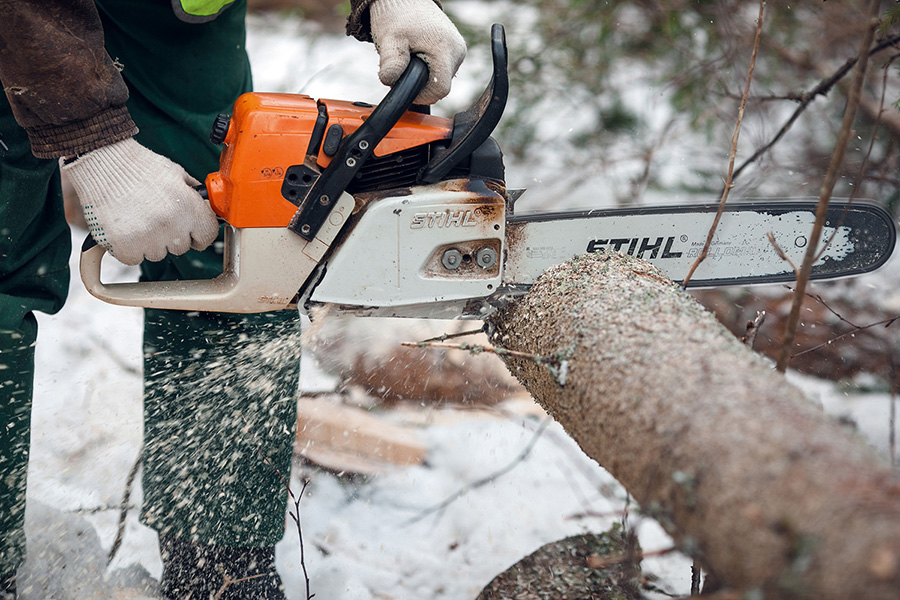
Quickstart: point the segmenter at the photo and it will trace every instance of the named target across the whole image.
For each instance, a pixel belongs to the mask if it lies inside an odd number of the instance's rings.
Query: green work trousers
[[[71,250],[71,237],[65,220],[57,161],[34,158],[26,132],[17,125],[5,96],[0,94],[0,185],[0,576],[7,574],[25,559],[24,515],[34,366],[34,346],[37,334],[37,322],[32,311],[54,313],[62,307],[68,289],[69,279],[68,263]]]
[[[273,546],[283,535],[287,491],[283,478],[289,473],[296,417],[296,394],[299,371],[299,321],[296,314],[277,313],[249,316],[146,310],[144,333],[144,523],[163,533],[215,546]],[[9,151],[0,150],[0,537],[0,575],[16,567],[24,557],[23,515],[36,324],[33,311],[54,312],[62,306],[67,288],[70,238],[63,214],[57,162],[34,159],[23,131],[16,126],[5,100],[0,105],[0,134]],[[185,24],[176,19],[168,0],[98,0],[109,54],[121,64],[130,93],[128,107],[140,130],[137,141],[181,164],[199,181],[218,167],[218,148],[208,142],[208,131],[216,114],[229,111],[238,94],[250,90],[251,80],[244,44],[244,0],[238,2],[209,24]],[[206,250],[141,266],[143,280],[210,278],[222,270],[221,244]]]

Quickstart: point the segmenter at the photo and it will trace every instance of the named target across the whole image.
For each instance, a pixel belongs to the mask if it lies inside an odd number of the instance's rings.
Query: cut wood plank
[[[412,428],[392,423],[364,409],[342,404],[333,397],[301,398],[298,404],[297,450],[301,455],[315,463],[332,470],[368,474],[382,473],[393,466],[409,466],[423,464],[427,451],[426,447]]]

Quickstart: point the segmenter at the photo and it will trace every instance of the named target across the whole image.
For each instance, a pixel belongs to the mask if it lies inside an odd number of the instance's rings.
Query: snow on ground
[[[297,463],[291,487],[299,492],[301,476],[311,481],[301,502],[306,561],[315,597],[331,600],[362,600],[394,598],[472,599],[493,576],[543,544],[579,532],[605,530],[620,517],[626,501],[624,491],[553,423],[542,433],[527,458],[494,482],[468,491],[444,509],[422,517],[422,512],[476,481],[509,465],[533,439],[542,419],[515,413],[506,416],[435,412],[417,430],[428,447],[428,464],[365,479],[332,474]],[[40,316],[27,520],[29,558],[19,575],[22,599],[155,598],[154,583],[162,571],[154,533],[140,524],[132,507],[124,540],[113,564],[106,566],[125,482],[141,447],[140,310],[105,305],[89,296],[74,276],[69,302],[58,316]],[[249,41],[257,88],[377,102],[384,92],[375,75],[377,60],[371,47],[341,37],[318,35],[290,19],[253,18]],[[852,411],[863,429],[875,432],[876,445],[885,449],[887,398],[870,395],[847,396],[830,384],[797,377],[797,381],[834,413]],[[277,548],[277,563],[292,600],[305,596],[297,532],[286,518],[286,535]],[[679,554],[644,561],[672,592],[688,593],[690,562]],[[630,522],[638,522],[644,550],[663,549],[671,543],[655,523],[631,515]],[[302,367],[302,387],[310,390],[327,384],[307,352]],[[468,82],[464,71],[448,104],[463,105],[480,84]],[[105,280],[135,279],[135,270],[113,263],[106,265]],[[131,505],[140,505],[139,484]],[[77,248],[84,233],[72,234]],[[586,512],[602,517],[576,518]]]
[[[511,471],[492,483],[467,492],[444,509],[424,516],[424,512],[467,486],[511,464],[534,438],[544,419],[522,415],[484,417],[483,413],[436,411],[418,431],[428,448],[427,466],[396,470],[370,479],[342,476],[296,464],[291,489],[299,492],[301,476],[311,481],[300,504],[307,565],[316,597],[334,599],[415,598],[473,598],[492,577],[538,546],[575,533],[608,529],[626,505],[625,492],[554,424],[541,434],[530,454]],[[118,505],[141,444],[140,311],[107,305],[93,299],[73,278],[69,302],[59,316],[41,317],[27,519],[29,558],[21,572],[22,599],[125,597],[154,597],[154,580],[162,572],[154,533],[137,522],[136,510],[131,510],[123,545],[109,569],[105,559],[115,536]],[[289,522],[285,537],[278,547],[277,563],[291,598],[304,598],[304,581],[299,565],[299,537]],[[678,556],[656,561],[654,571],[682,590],[690,576],[687,561]],[[666,548],[670,542],[654,522],[640,523],[646,549]],[[302,388],[321,389],[328,381],[308,356],[303,365]],[[105,281],[133,278],[134,270],[110,262]],[[139,484],[132,503],[140,504]],[[603,515],[584,519],[583,513]]]

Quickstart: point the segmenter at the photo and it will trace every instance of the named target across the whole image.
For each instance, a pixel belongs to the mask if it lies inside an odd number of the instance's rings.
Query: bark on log
[[[620,254],[583,255],[546,272],[525,297],[491,319],[492,341],[500,347],[557,359],[556,369],[531,360],[504,356],[507,366],[592,458],[614,475],[642,506],[642,510],[657,519],[683,549],[726,585],[742,590],[761,590],[765,598],[896,599],[900,596],[900,477],[863,442],[812,405],[764,359],[739,342],[715,318],[648,263]]]
[[[637,600],[641,598],[642,580],[638,557],[640,548],[633,534],[624,532],[619,524],[606,533],[573,536],[543,546],[496,577],[482,591],[475,600]]]

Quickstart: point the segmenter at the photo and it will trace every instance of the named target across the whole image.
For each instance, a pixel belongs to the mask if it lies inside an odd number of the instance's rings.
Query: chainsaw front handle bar
[[[500,120],[507,102],[509,90],[507,49],[504,27],[500,24],[494,24],[491,29],[491,49],[493,68],[491,80],[479,98],[471,108],[455,115],[452,140],[448,147],[437,151],[418,176],[419,183],[431,184],[439,181],[461,162],[469,157],[488,139]]]
[[[411,106],[428,81],[429,73],[428,66],[420,57],[413,55],[407,68],[382,101],[356,130],[344,139],[332,160],[308,191],[287,228],[307,240],[312,240],[322,226],[331,210],[334,202],[340,197],[382,140]],[[285,177],[290,176],[289,170]]]

